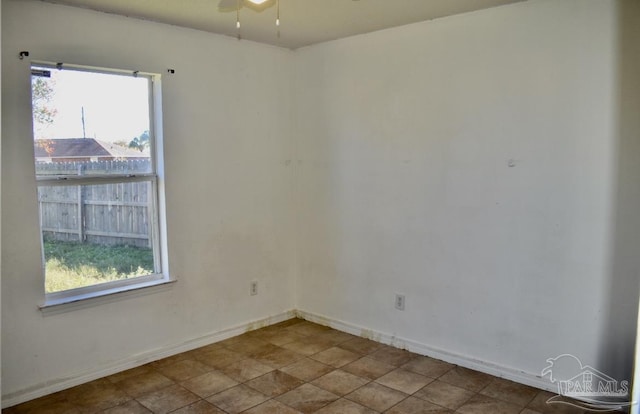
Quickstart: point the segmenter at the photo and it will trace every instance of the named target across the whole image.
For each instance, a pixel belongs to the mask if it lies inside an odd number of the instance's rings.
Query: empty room
[[[535,414],[616,411],[638,413],[639,388],[635,387],[640,273],[640,1],[629,0],[1,0],[1,389],[3,413],[244,413]]]

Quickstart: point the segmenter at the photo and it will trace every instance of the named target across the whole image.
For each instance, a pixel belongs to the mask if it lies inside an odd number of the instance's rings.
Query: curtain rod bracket
[[[21,51],[19,54],[19,59],[22,60],[26,57],[29,57],[30,54],[29,51]]]

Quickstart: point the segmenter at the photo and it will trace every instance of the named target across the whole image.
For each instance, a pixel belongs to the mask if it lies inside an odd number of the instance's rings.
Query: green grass
[[[44,241],[44,250],[46,263],[45,270],[45,284],[46,292],[49,293],[139,276],[153,273],[153,254],[152,249],[127,246],[109,246],[81,243],[53,241]]]

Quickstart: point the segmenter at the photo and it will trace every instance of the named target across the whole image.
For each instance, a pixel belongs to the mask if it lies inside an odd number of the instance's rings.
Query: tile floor
[[[583,413],[579,409],[566,405],[547,405],[546,401],[552,394],[430,358],[418,355],[298,319],[288,321],[155,362],[3,410],[5,414],[40,413],[94,413],[117,414],[157,413],[192,414],[206,413],[289,414],[361,414],[384,413],[392,414],[445,413],[474,414],[518,414]]]

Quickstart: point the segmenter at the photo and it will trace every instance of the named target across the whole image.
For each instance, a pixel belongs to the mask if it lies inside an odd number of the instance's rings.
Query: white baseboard
[[[58,381],[50,381],[32,386],[27,389],[15,392],[2,396],[2,409],[69,388],[101,378],[154,361],[204,346],[257,329],[281,322],[298,316],[295,310],[290,310],[276,315],[245,323],[229,328],[207,334],[203,336],[183,341],[179,343],[130,356],[125,359],[70,376]]]
[[[471,369],[540,389],[552,392],[557,392],[557,386],[538,375],[486,362],[450,352],[411,340],[380,332],[324,316],[301,310],[296,310],[296,316],[305,320],[327,326],[340,331],[363,337],[422,355],[437,359],[463,367]]]

